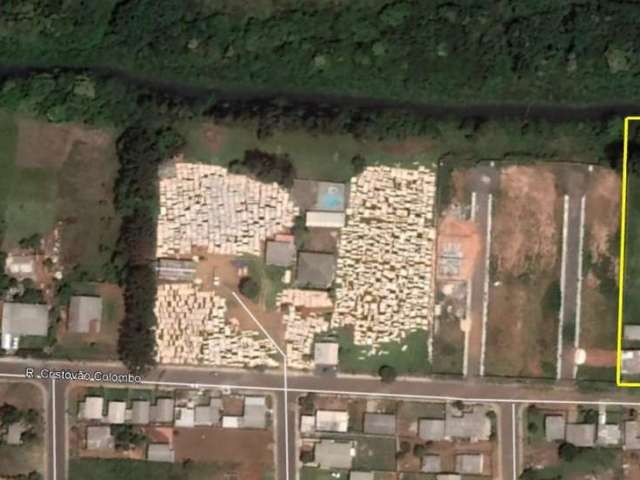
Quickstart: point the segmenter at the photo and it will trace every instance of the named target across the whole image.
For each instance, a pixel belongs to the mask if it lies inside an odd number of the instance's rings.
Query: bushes
[[[257,180],[266,183],[270,183],[274,182],[286,188],[291,187],[295,176],[295,169],[287,154],[272,154],[256,150],[250,150],[245,152],[244,157],[241,161],[237,159],[230,162],[228,168],[231,173],[247,175],[251,176]]]
[[[260,284],[255,280],[251,277],[244,277],[240,280],[238,288],[241,293],[246,297],[254,301],[258,300],[260,293]]]

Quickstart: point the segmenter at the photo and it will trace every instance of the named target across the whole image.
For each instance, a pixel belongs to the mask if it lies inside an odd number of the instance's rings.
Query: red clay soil
[[[458,280],[470,280],[481,248],[481,237],[475,222],[462,220],[456,218],[452,216],[446,216],[440,222],[438,228],[438,256],[440,256],[445,248],[450,244],[455,244],[459,245],[464,257],[460,271],[460,275],[456,276],[446,276],[447,279]]]

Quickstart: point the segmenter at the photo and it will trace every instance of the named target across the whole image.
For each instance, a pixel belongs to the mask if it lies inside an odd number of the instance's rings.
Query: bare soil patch
[[[598,168],[591,172],[588,179],[588,187],[586,199],[586,212],[585,225],[588,232],[588,247],[589,251],[596,261],[603,255],[609,255],[611,242],[614,241],[619,228],[620,190],[620,178],[617,172],[609,169]]]
[[[438,228],[438,258],[440,259],[448,251],[453,248],[461,253],[463,257],[458,274],[449,274],[445,275],[442,270],[438,267],[438,276],[448,279],[465,280],[470,280],[472,276],[475,265],[478,260],[481,247],[481,238],[475,222],[468,220],[462,220],[451,215],[447,215],[440,222]]]
[[[226,128],[213,124],[206,123],[202,127],[202,134],[207,144],[210,149],[211,153],[215,154],[219,153],[222,145],[227,135]]]
[[[238,479],[255,480],[262,480],[264,472],[274,469],[274,448],[273,435],[271,431],[253,430],[240,430],[222,429],[210,427],[196,427],[194,428],[181,428],[175,429],[174,439],[177,463],[188,460],[205,463],[213,463],[224,465],[224,471],[220,473],[219,478],[232,474]]]

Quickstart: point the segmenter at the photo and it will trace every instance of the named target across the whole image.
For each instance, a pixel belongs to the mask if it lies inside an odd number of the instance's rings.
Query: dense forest
[[[484,3],[476,0],[308,0],[211,1],[133,0],[4,0],[0,6],[0,57],[5,66],[103,66],[117,68],[140,77],[152,77],[186,84],[237,90],[295,90],[309,93],[346,95],[427,102],[465,103],[500,102],[621,102],[638,100],[637,77],[640,72],[640,38],[636,34],[640,3],[609,0],[501,0]]]

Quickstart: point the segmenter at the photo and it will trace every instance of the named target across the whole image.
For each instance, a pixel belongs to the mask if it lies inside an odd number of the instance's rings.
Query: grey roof
[[[640,325],[625,325],[624,328],[624,339],[629,340],[635,341],[636,340],[640,340]]]
[[[22,434],[30,428],[22,421],[18,421],[13,423],[9,425],[6,436],[6,443],[9,445],[22,445]]]
[[[114,448],[114,439],[111,433],[110,426],[89,426],[86,431],[87,449],[103,449],[107,448],[109,449]]]
[[[208,405],[200,405],[195,407],[194,425],[199,426],[199,425],[208,426],[219,425],[221,420],[222,400],[219,398],[212,398]]]
[[[175,451],[167,444],[154,443],[149,445],[147,451],[147,461],[175,463]]]
[[[590,447],[594,446],[595,442],[596,428],[595,424],[567,424],[567,430],[566,441],[578,447]]]
[[[6,302],[3,304],[2,325],[2,334],[8,334],[14,336],[30,335],[39,336],[46,336],[48,332],[49,322],[49,315],[47,305],[16,303]]]
[[[630,420],[624,423],[624,443],[625,449],[634,450],[640,450],[640,427],[637,420]]]
[[[242,423],[243,428],[257,428],[262,429],[266,428],[266,405],[264,397],[245,397],[243,418]]]
[[[458,474],[451,474],[448,473],[444,474],[440,474],[436,475],[436,480],[461,480],[462,476]]]
[[[598,424],[597,431],[597,443],[600,445],[610,446],[619,444],[621,440],[622,436],[622,432],[620,426],[617,424]]]
[[[349,480],[374,480],[374,473],[372,472],[352,471],[349,475]]]
[[[162,258],[164,259],[158,259],[156,270],[160,278],[164,280],[175,281],[190,281],[195,277],[197,264],[191,260],[169,259]]]
[[[491,433],[491,422],[486,414],[486,409],[475,407],[472,412],[465,412],[462,416],[458,416],[447,414],[445,421],[445,437],[449,438],[458,439],[489,440]]]
[[[429,441],[439,441],[444,439],[445,427],[445,420],[441,419],[419,419],[419,438]]]
[[[442,469],[442,464],[440,455],[436,454],[427,454],[422,457],[422,464],[421,471],[427,473],[439,473]]]
[[[545,437],[547,441],[551,442],[559,440],[564,440],[566,435],[566,421],[563,415],[546,415],[545,418]]]
[[[100,297],[78,296],[71,297],[69,312],[69,328],[71,332],[80,333],[99,332],[102,316],[102,300]]]
[[[294,242],[278,241],[267,241],[266,246],[265,261],[267,265],[272,265],[282,267],[288,267],[295,263],[296,248]]]
[[[393,435],[396,433],[396,418],[394,414],[372,413],[366,412],[364,418],[364,432],[370,434]]]
[[[298,262],[296,276],[296,284],[303,287],[322,288],[329,288],[333,282],[336,268],[336,259],[334,254],[310,252],[301,252],[298,257]]]
[[[350,469],[352,464],[351,449],[351,442],[339,442],[328,440],[323,440],[315,445],[315,460],[319,465],[321,469],[331,469],[335,468],[340,469]]]
[[[132,424],[138,424],[142,425],[150,423],[150,414],[151,406],[149,401],[134,401],[132,404],[131,419]]]
[[[481,474],[483,471],[483,467],[484,459],[482,454],[460,454],[456,456],[456,471],[460,473],[469,474]]]
[[[621,355],[622,369],[622,373],[632,375],[640,374],[640,350],[624,350]]]
[[[314,346],[314,360],[316,365],[333,366],[337,366],[339,359],[339,344],[335,342],[316,342]]]
[[[162,398],[157,400],[156,406],[151,407],[150,413],[151,421],[158,423],[172,423],[174,419],[174,409],[175,403],[172,398]]]

